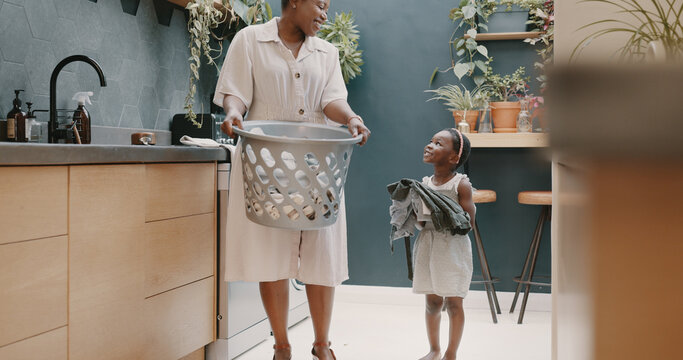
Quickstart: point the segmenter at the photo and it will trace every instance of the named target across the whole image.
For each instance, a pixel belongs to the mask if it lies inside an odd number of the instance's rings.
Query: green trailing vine
[[[221,0],[222,9],[216,7],[213,0],[191,0],[186,7],[189,13],[188,30],[190,37],[189,45],[190,53],[189,63],[190,71],[188,92],[185,99],[186,118],[196,126],[201,127],[203,123],[195,121],[197,117],[193,109],[196,92],[196,83],[200,79],[199,72],[202,62],[202,54],[208,65],[214,65],[218,73],[220,69],[216,61],[221,55],[223,51],[222,41],[229,36],[216,34],[221,24],[226,24],[228,28],[239,28],[256,23],[260,23],[273,17],[269,4],[263,0]],[[216,43],[217,47],[212,47],[212,42]],[[230,35],[234,35],[235,30]]]
[[[355,24],[352,12],[346,13],[342,12],[341,14],[335,14],[335,18],[333,22],[326,22],[322,27],[317,36],[333,44],[339,51],[339,58],[343,77],[346,84],[352,79],[361,74],[362,70],[361,67],[364,63],[362,59],[362,50],[358,50],[358,45],[359,33]]]

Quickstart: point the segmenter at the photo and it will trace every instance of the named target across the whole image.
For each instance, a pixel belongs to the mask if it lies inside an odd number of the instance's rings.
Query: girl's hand
[[[364,124],[362,120],[357,116],[355,116],[350,118],[347,124],[348,129],[352,136],[355,137],[359,135],[359,134],[363,136],[362,141],[358,144],[361,146],[365,144],[370,136],[371,132]]]
[[[243,118],[242,114],[236,111],[229,111],[225,119],[221,125],[221,131],[225,133],[229,136],[234,138],[236,135],[233,130],[233,126],[237,126],[238,128],[243,129]]]

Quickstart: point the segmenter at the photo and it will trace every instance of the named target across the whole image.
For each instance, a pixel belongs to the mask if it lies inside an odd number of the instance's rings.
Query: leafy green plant
[[[222,10],[216,7],[213,0],[191,0],[186,7],[189,13],[188,28],[190,36],[189,46],[191,55],[189,59],[190,72],[188,92],[185,99],[186,118],[196,126],[201,127],[201,123],[196,121],[196,115],[193,109],[194,99],[196,92],[196,82],[200,80],[199,69],[201,65],[202,54],[207,63],[215,67],[217,72],[221,71],[216,61],[223,51],[222,41],[226,38],[215,33],[221,24],[225,23],[229,26],[244,24],[249,25],[253,23],[259,23],[272,17],[270,6],[263,0],[222,0]],[[218,44],[216,48],[212,47],[212,39]]]
[[[500,0],[500,4],[506,6],[506,11],[510,11],[513,5],[516,5],[523,9],[527,9],[532,10],[530,9],[540,8],[546,0]]]
[[[606,24],[612,27],[602,28],[595,31],[579,42],[571,53],[570,60],[574,60],[582,51],[588,45],[596,38],[613,33],[625,33],[630,35],[625,44],[616,51],[623,60],[641,61],[645,59],[647,48],[651,42],[657,41],[662,43],[666,53],[666,57],[675,61],[681,61],[683,57],[683,24],[681,18],[683,11],[683,2],[675,0],[583,0],[582,3],[598,3],[613,6],[618,14],[626,14],[631,17],[630,21],[618,19],[606,19],[592,22],[578,29],[595,28]]]
[[[492,70],[489,66],[486,76],[486,83],[489,87],[489,95],[501,101],[511,101],[512,97],[522,98],[527,95],[529,76],[525,76],[525,67],[520,67],[512,74],[504,75],[496,74],[492,74]]]
[[[435,100],[442,100],[449,111],[468,110],[475,110],[485,108],[488,101],[487,91],[489,90],[489,86],[478,87],[471,91],[466,88],[462,85],[456,85],[448,84],[433,90],[425,90],[425,92],[435,93],[428,101]]]
[[[452,70],[458,79],[462,79],[465,76],[472,76],[475,83],[478,86],[482,85],[485,79],[483,74],[485,73],[490,61],[487,47],[476,41],[477,32],[489,30],[486,24],[488,17],[496,11],[497,4],[495,0],[460,0],[459,5],[450,10],[449,16],[452,21],[458,23],[451,36],[449,42],[449,46],[451,61],[451,66],[447,69],[441,70],[437,67],[432,74],[430,81],[430,85],[438,72],[444,72]],[[456,36],[462,28],[463,32],[461,36]],[[462,58],[456,62],[456,56]],[[474,75],[477,73],[477,68],[481,74]]]
[[[334,22],[326,22],[322,27],[317,36],[333,44],[339,51],[339,58],[343,77],[346,84],[352,79],[361,74],[361,67],[364,63],[362,59],[362,51],[358,49],[358,45],[359,33],[355,24],[352,12],[347,13],[335,14]]]

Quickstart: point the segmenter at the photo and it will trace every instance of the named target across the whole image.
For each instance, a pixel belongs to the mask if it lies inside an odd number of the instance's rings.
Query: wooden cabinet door
[[[64,326],[67,322],[67,236],[35,240],[0,245],[0,347],[33,336]]]
[[[17,167],[0,167],[0,221],[4,225],[0,235],[0,244],[63,235],[67,234],[67,192],[68,168],[64,166],[51,167],[47,166],[34,167],[24,166]]]
[[[152,297],[145,300],[145,313],[148,337],[147,342],[147,352],[143,359],[178,359],[185,356],[215,340],[215,301],[214,290],[215,280],[213,276]]]
[[[146,166],[146,202],[147,206],[146,213],[146,220],[150,221],[215,212],[216,187],[215,182],[216,172],[215,163],[196,163],[194,164],[150,164]]]
[[[148,297],[215,275],[215,249],[216,245],[214,215],[212,213],[151,222],[146,224],[145,249],[145,296]]]
[[[67,327],[65,326],[6,346],[0,347],[0,359],[15,360],[67,360]]]
[[[145,345],[144,304],[144,266],[143,259],[145,207],[144,165],[90,165],[86,166],[72,166],[70,171],[69,206],[70,247],[69,252],[69,360],[142,359]]]

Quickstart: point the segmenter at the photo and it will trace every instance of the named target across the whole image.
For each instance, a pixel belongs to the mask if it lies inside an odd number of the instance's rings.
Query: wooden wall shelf
[[[523,148],[548,147],[549,143],[549,138],[547,133],[471,133],[466,135],[470,140],[472,148]]]
[[[543,32],[506,32],[504,33],[478,33],[474,40],[480,41],[503,40],[521,40],[529,38],[538,38]],[[465,35],[466,39],[470,36]]]

